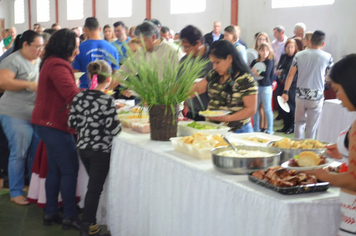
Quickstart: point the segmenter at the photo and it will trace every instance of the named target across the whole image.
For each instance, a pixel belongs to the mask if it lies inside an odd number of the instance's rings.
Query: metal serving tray
[[[252,173],[248,175],[248,179],[252,182],[253,182],[266,188],[277,192],[285,195],[300,194],[318,192],[326,191],[329,187],[329,182],[320,182],[316,184],[301,185],[292,187],[278,187],[260,179],[253,176],[252,177]]]

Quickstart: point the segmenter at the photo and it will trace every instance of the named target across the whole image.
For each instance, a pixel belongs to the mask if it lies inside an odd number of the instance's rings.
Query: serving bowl
[[[219,171],[229,174],[245,174],[253,172],[260,170],[265,170],[270,167],[279,165],[281,152],[279,149],[270,147],[250,146],[236,146],[236,148],[240,150],[253,151],[261,151],[270,153],[273,155],[266,157],[232,157],[222,156],[218,154],[224,151],[232,150],[232,147],[219,147],[212,150],[211,149],[212,159],[215,168]]]
[[[291,149],[293,148],[287,149],[277,147],[273,147],[273,148],[277,148],[281,150],[282,152],[279,165],[285,162],[290,160],[290,159],[294,158],[295,155],[299,155],[301,152],[306,151],[311,151],[316,153],[317,154],[323,154],[326,150],[326,148],[322,148],[304,149]],[[272,147],[276,141],[272,141],[267,144],[268,147]],[[325,146],[329,144],[329,143],[321,141],[320,142],[324,144],[325,144]],[[291,139],[294,141],[301,141],[298,139]]]

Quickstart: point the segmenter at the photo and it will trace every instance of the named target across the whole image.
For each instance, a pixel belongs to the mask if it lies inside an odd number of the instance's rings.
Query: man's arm
[[[287,102],[289,98],[288,93],[288,92],[293,81],[293,79],[297,71],[297,67],[293,66],[291,66],[291,67],[288,74],[285,84],[283,93],[282,97],[285,101],[286,102]]]

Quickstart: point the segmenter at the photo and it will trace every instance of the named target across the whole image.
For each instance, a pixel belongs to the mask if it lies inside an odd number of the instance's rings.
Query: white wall
[[[0,18],[4,18],[5,20],[5,28],[9,28],[10,27],[10,23],[8,22],[9,16],[10,7],[9,4],[9,0],[4,0],[0,1]]]
[[[336,0],[333,5],[326,6],[304,7],[277,9],[271,9],[271,0],[239,0],[239,25],[242,31],[241,38],[251,47],[253,44],[253,38],[255,33],[261,31],[265,31],[273,38],[273,28],[277,25],[282,24],[286,29],[286,34],[292,37],[295,23],[300,22],[304,22],[307,26],[307,31],[313,31],[317,29],[323,30],[326,34],[326,45],[324,50],[332,53],[335,61],[339,59],[344,55],[352,52],[356,52],[356,44],[352,42],[356,35],[354,28],[354,22],[356,22],[356,14],[353,13],[356,6],[356,0]],[[176,32],[179,31],[188,24],[192,24],[196,26],[204,33],[211,32],[214,20],[220,20],[224,27],[230,24],[231,10],[231,0],[207,0],[206,7],[206,11],[202,13],[170,15],[170,0],[152,0],[152,18],[156,18],[160,20],[162,24],[171,28]],[[96,3],[96,15],[101,25],[111,24],[119,20],[123,21],[129,26],[136,25],[142,22],[146,15],[146,0],[133,0],[133,12],[132,17],[108,19],[108,0],[98,0]],[[59,0],[59,23],[62,27],[66,27],[70,28],[83,25],[85,18],[92,15],[92,0],[85,0],[84,16],[84,20],[70,21],[66,20],[67,16],[66,11],[66,4],[67,0]],[[13,25],[13,0],[0,0],[0,18],[5,18],[5,27],[9,27]],[[51,0],[51,18],[49,22],[41,23],[46,27],[50,27],[55,21],[55,0]],[[37,22],[36,4],[36,0],[31,0],[32,24]],[[16,26],[19,32],[29,29],[28,21],[23,24]],[[28,19],[28,15],[26,11],[26,20]],[[25,3],[27,7],[27,1]]]
[[[108,18],[108,0],[97,0],[96,3],[96,15],[102,27],[106,24],[110,24],[112,26],[115,22],[119,21],[123,21],[127,27],[129,27],[140,24],[145,19],[146,15],[146,0],[132,0],[132,5],[133,3],[132,10],[133,8],[132,16],[130,17],[114,18]]]
[[[356,21],[355,8],[356,10],[356,0],[335,0],[334,5],[323,6],[271,9],[271,0],[239,0],[239,25],[241,28],[241,38],[247,42],[248,46],[253,47],[254,33],[261,31],[267,32],[273,40],[273,28],[278,25],[283,25],[286,29],[286,34],[293,37],[293,27],[297,22],[301,22],[305,23],[307,27],[307,31],[321,30],[326,33],[326,43],[324,50],[332,54],[335,62],[345,55],[351,53],[356,53],[356,45],[353,41],[356,36],[356,32],[353,27]]]
[[[206,4],[206,8],[205,12],[200,13],[188,14],[180,14],[170,15],[170,0],[152,0],[152,18],[156,18],[160,20],[161,24],[168,27],[176,32],[178,32],[187,25],[191,24],[199,28],[204,34],[213,30],[213,22],[219,19],[222,23],[223,27],[230,24],[231,14],[231,0],[207,0]]]

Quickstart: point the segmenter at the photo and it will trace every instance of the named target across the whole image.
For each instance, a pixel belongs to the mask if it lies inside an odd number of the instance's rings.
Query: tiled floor
[[[34,203],[28,206],[19,206],[11,202],[7,189],[2,189],[2,179],[0,179],[0,236],[68,236],[79,236],[79,231],[72,230],[66,231],[62,230],[61,225],[43,226],[42,221],[43,213],[43,209],[39,209]],[[274,130],[280,129],[282,126],[282,121],[274,121]],[[293,134],[287,135],[283,133],[277,133],[276,131],[275,135],[278,135],[291,138],[295,136]],[[103,230],[105,229],[103,226]]]

